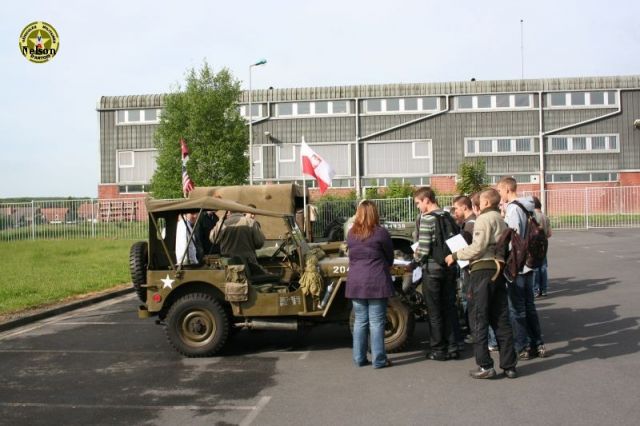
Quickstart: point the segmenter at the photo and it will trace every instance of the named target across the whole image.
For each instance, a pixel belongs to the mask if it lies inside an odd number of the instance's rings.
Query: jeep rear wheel
[[[398,297],[391,297],[388,302],[384,336],[385,350],[388,353],[401,352],[408,344],[413,334],[415,326],[415,320],[413,315],[408,306]],[[349,324],[351,332],[353,333],[353,327],[355,319],[355,314],[352,308]]]
[[[180,353],[189,357],[200,357],[211,356],[220,351],[226,342],[229,332],[229,320],[227,314],[221,305],[213,296],[202,293],[193,293],[184,296],[175,301],[169,310],[166,321],[165,331],[170,344]]]
[[[129,263],[132,282],[133,287],[139,299],[144,303],[146,303],[147,290],[143,286],[146,282],[146,277],[148,265],[148,245],[146,241],[141,241],[133,244],[130,249]]]

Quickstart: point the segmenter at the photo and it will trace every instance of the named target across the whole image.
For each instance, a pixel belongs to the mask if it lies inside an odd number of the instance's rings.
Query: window
[[[407,111],[414,111],[418,109],[418,99],[416,98],[405,98],[404,101],[404,110]]]
[[[296,146],[292,144],[290,145],[284,144],[278,147],[278,161],[283,162],[296,162]]]
[[[386,102],[386,111],[399,111],[400,109],[400,99],[396,98],[391,98],[393,99],[387,99]]]
[[[320,102],[315,102],[315,113],[318,114],[327,114],[328,112],[328,107],[329,103],[326,101],[318,101]]]
[[[458,102],[458,108],[461,109],[469,109],[473,108],[473,96],[460,96],[457,98]]]
[[[370,99],[366,101],[366,111],[369,112],[378,112],[382,111],[382,101],[379,99]]]
[[[128,113],[128,117],[127,121],[130,122],[139,122],[140,120],[140,110],[129,110]]]
[[[311,110],[310,105],[312,104],[309,102],[301,102],[297,103],[297,114],[300,115],[305,115],[310,114]]]
[[[510,107],[510,95],[496,95],[496,107],[501,108],[506,108]]]
[[[562,106],[566,105],[566,94],[564,93],[553,93],[549,95],[550,97],[550,102],[551,106]]]
[[[117,152],[117,166],[116,175],[118,184],[125,184],[129,185],[138,184],[148,184],[156,168],[156,164],[157,150],[127,150]]]
[[[335,114],[343,114],[348,113],[348,102],[346,101],[333,101],[332,104],[332,113]]]
[[[609,172],[574,172],[572,173],[552,173],[546,174],[545,178],[547,182],[552,183],[588,182],[614,182],[618,180],[618,174]]]
[[[267,109],[265,104],[256,103],[252,103],[251,108],[251,115],[252,119],[254,118],[265,117]],[[248,119],[249,117],[249,104],[245,105],[240,105],[239,110],[240,115]]]
[[[147,109],[145,110],[144,111],[144,121],[157,121],[158,116],[157,111],[156,109]]]
[[[571,105],[585,105],[585,93],[583,92],[575,92],[571,93]]]
[[[483,153],[491,153],[492,151],[492,140],[480,140],[479,143],[479,147],[478,152]]]
[[[118,166],[121,168],[129,168],[134,167],[134,155],[133,151],[120,151],[122,152],[118,152]]]
[[[500,152],[511,152],[511,140],[509,139],[499,139],[497,142],[497,151]]]
[[[116,125],[141,124],[153,124],[158,123],[161,110],[153,108],[155,109],[150,109],[120,110],[116,111]]]
[[[587,148],[587,139],[584,137],[576,137],[572,138],[572,144],[573,150],[586,150]]]
[[[469,138],[465,138],[465,156],[486,156],[497,155],[501,156],[508,155],[525,155],[534,153],[534,137],[513,138],[507,137],[499,137],[497,138],[485,138],[481,139]]]
[[[277,116],[288,116],[293,115],[293,103],[280,103],[276,105]]]
[[[474,154],[475,152],[475,141],[473,140],[468,140],[466,141],[467,147],[467,154]]]
[[[568,149],[568,142],[567,138],[561,137],[551,138],[552,144],[552,151],[567,151]]]
[[[419,159],[430,158],[430,141],[414,141],[413,144],[412,154],[412,158]]]
[[[574,136],[550,137],[547,144],[550,153],[582,153],[605,152],[618,152],[617,135],[578,135]]]
[[[480,108],[491,108],[491,96],[485,95],[481,95],[483,96],[477,96],[477,107]]]
[[[527,139],[519,138],[520,139],[516,139],[516,152],[530,152],[532,151],[531,146],[531,139]]]
[[[547,105],[550,107],[564,107],[568,106],[577,107],[583,107],[612,105],[616,104],[616,91],[592,91],[588,92],[584,91],[576,91],[574,92],[560,92],[547,94]]]
[[[532,94],[522,93],[520,94],[472,95],[457,96],[457,109],[496,109],[498,110],[508,108],[514,109],[531,108],[533,104]]]
[[[599,91],[597,92],[591,92],[589,93],[590,97],[590,104],[593,105],[603,105],[605,104],[604,97],[604,92]]]
[[[425,97],[423,98],[422,99],[422,110],[437,110],[438,108],[438,98],[436,97]]]
[[[528,94],[517,94],[513,97],[515,98],[515,106],[518,107],[530,107],[531,105],[531,96]]]
[[[606,148],[606,138],[601,136],[597,136],[592,138],[592,149],[595,150],[605,150]]]

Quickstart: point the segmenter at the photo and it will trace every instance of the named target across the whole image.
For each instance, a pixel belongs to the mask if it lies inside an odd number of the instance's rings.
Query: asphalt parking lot
[[[351,364],[350,336],[347,328],[334,325],[317,328],[302,337],[286,332],[240,332],[219,357],[200,359],[182,358],[167,344],[163,329],[151,320],[137,320],[135,297],[128,295],[0,334],[0,424],[15,425],[87,424],[278,425],[289,424],[332,425],[515,424],[522,425],[599,424],[636,425],[640,416],[640,396],[639,311],[640,229],[556,232],[551,240],[549,263],[550,285],[548,298],[537,299],[543,334],[552,356],[519,363],[519,379],[471,380],[467,372],[475,366],[468,347],[461,360],[442,362],[425,360],[426,325],[419,322],[412,346],[406,352],[390,355],[395,365],[389,369],[356,368]]]

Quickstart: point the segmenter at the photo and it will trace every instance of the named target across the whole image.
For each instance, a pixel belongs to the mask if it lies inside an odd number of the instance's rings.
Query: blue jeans
[[[534,294],[546,294],[548,285],[548,275],[547,271],[548,269],[547,258],[545,257],[543,264],[538,268],[534,272]]]
[[[374,368],[384,367],[387,361],[387,358],[384,345],[384,337],[386,317],[387,299],[352,299],[352,303],[355,311],[355,319],[353,331],[353,361],[358,366],[362,366],[367,364],[367,351],[369,336],[371,343],[372,363]]]
[[[541,329],[534,301],[533,282],[533,272],[529,272],[525,274],[518,274],[515,280],[508,284],[509,308],[510,317],[514,333],[515,341],[515,350],[518,353],[527,348],[535,348],[543,343],[541,335]]]

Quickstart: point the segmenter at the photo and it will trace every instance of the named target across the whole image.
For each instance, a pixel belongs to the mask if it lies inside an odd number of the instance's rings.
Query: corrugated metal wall
[[[444,108],[446,95],[487,93],[510,93],[519,92],[622,89],[635,87],[636,91],[622,91],[620,98],[622,113],[608,118],[557,133],[561,135],[592,134],[619,134],[620,153],[550,154],[545,155],[547,171],[576,171],[640,169],[640,130],[634,129],[632,122],[640,116],[640,76],[619,77],[460,82],[281,89],[253,91],[252,98],[254,102],[270,102],[270,118],[253,125],[253,141],[256,146],[263,146],[263,179],[276,179],[277,145],[299,143],[303,135],[308,143],[341,142],[354,142],[356,138],[355,98],[441,95],[440,106]],[[471,157],[464,157],[464,139],[472,137],[538,137],[538,109],[477,112],[455,112],[451,101],[451,111],[428,118],[423,114],[399,114],[359,115],[360,137],[366,138],[366,142],[432,140],[433,174],[455,174],[461,162]],[[101,183],[114,183],[116,178],[116,150],[152,148],[156,125],[115,125],[115,109],[163,107],[165,95],[136,96],[102,97],[99,103],[100,125]],[[346,116],[274,118],[275,101],[350,99],[350,114]],[[544,130],[548,131],[617,111],[617,108],[575,108],[544,110]],[[530,155],[485,156],[488,173],[538,172],[539,168],[539,155]],[[350,167],[352,176],[356,171],[356,148],[352,144]],[[361,173],[364,173],[364,142],[361,148]],[[248,92],[243,92],[240,103],[248,101]],[[398,129],[371,136],[399,125]],[[539,106],[536,93],[534,107]],[[414,120],[418,122],[400,126]]]

